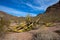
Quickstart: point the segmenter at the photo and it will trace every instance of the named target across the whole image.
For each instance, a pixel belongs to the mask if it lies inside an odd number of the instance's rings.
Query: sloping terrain
[[[8,14],[6,12],[0,11],[0,18],[1,16],[4,20],[8,20],[12,21],[17,22],[24,20],[24,18],[23,17],[19,17]]]
[[[49,22],[60,22],[60,2],[47,8],[46,12],[42,14],[37,15],[36,19],[37,17],[37,19],[40,18],[40,21]]]

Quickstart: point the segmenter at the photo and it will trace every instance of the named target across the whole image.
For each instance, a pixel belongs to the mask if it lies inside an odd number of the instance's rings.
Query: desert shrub
[[[29,15],[26,16],[26,21],[28,29],[29,30],[37,29],[39,25],[40,18],[38,18],[38,19],[34,21],[33,19],[32,21],[32,17]]]
[[[30,16],[31,15],[27,15],[25,18],[25,21],[21,21],[17,26],[11,27],[13,28],[8,31],[19,32],[23,32],[27,31],[32,30],[33,22],[30,20],[32,20]]]
[[[34,24],[26,25],[28,24],[23,22],[21,23],[17,26],[11,27],[13,28],[8,31],[13,32],[23,32],[28,31],[32,29],[32,27],[30,27]]]
[[[0,37],[2,35],[4,31],[3,32],[4,24],[3,19],[4,18],[0,17]]]
[[[18,26],[11,27],[13,28],[9,31],[16,32],[23,32],[33,30],[38,28],[40,24],[39,23],[40,19],[39,17],[36,21],[32,21],[32,19],[30,15],[28,15],[26,16],[24,21],[22,20],[18,25]]]
[[[43,25],[41,26],[45,25],[45,27],[52,27],[56,25],[56,23],[50,22],[44,22],[39,24]]]
[[[2,17],[0,17],[0,36],[1,36],[7,31],[7,27],[8,27],[10,22],[7,20],[6,20]]]
[[[41,30],[35,34],[33,40],[60,40],[60,36],[56,33],[45,30]]]
[[[26,14],[25,20],[27,23],[31,23],[32,21],[32,17],[28,14],[27,16]]]
[[[51,27],[57,24],[50,22],[49,23],[45,23],[46,28],[47,27]]]

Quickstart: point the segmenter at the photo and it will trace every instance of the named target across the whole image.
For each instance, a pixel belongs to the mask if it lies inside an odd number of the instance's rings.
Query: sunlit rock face
[[[54,22],[60,22],[60,2],[57,3],[47,8],[46,12],[42,14],[37,15],[37,19],[39,16],[41,18],[40,21],[42,20],[43,21]],[[49,20],[50,21],[48,21],[48,20]]]
[[[46,15],[51,15],[49,16],[57,18],[56,21],[59,19],[60,21],[59,17],[60,19],[60,2],[50,7],[46,10]]]
[[[48,14],[54,13],[58,13],[56,14],[60,13],[60,2],[50,7],[46,10],[46,13],[50,13]]]

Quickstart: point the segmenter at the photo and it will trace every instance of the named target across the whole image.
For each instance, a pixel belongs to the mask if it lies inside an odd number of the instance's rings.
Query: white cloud
[[[10,8],[4,6],[0,6],[0,11],[3,11],[8,13],[12,15],[19,16],[26,16],[28,13],[28,12],[17,11],[17,10]],[[31,16],[35,16],[37,15],[33,13],[29,13]]]
[[[53,0],[55,1],[51,0],[34,0],[35,3],[40,5],[42,6],[35,6],[30,3],[26,3],[24,4],[34,9],[35,10],[47,10],[45,9],[52,5],[57,3],[59,0]]]
[[[26,5],[36,10],[44,10],[44,6],[46,5],[40,7],[34,6],[30,4],[26,3]]]

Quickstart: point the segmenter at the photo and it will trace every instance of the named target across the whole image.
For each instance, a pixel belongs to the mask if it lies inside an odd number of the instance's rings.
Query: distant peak
[[[49,12],[54,11],[58,9],[60,9],[60,0],[59,2],[47,8],[46,12]]]

